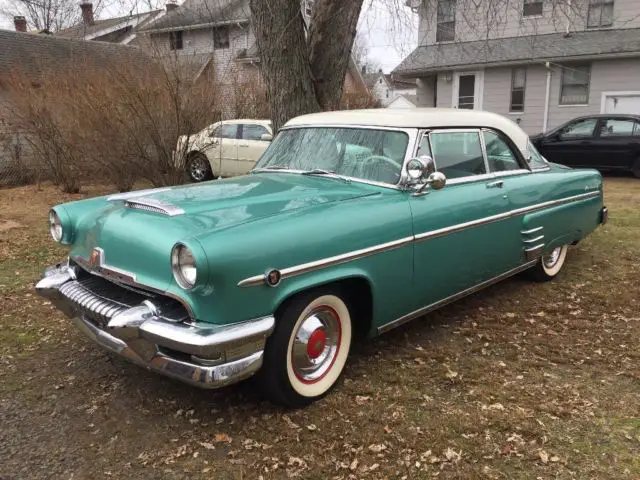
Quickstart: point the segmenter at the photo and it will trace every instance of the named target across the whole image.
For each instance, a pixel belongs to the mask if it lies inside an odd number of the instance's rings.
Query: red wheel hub
[[[310,336],[307,345],[307,354],[310,359],[314,359],[319,357],[323,352],[325,348],[327,339],[326,332],[321,328],[317,328]]]

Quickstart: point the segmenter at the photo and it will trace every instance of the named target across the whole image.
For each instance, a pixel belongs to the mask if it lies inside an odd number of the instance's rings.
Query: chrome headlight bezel
[[[60,217],[55,210],[51,209],[49,213],[49,231],[54,241],[61,243],[64,235],[64,231],[62,223]]]
[[[186,290],[192,290],[196,285],[198,278],[198,271],[195,256],[190,248],[181,243],[177,243],[173,248],[171,254],[171,265],[174,278],[179,286]]]

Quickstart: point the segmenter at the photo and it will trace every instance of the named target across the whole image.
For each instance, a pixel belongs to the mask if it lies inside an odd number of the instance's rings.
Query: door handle
[[[248,143],[239,143],[238,146],[241,147],[247,147],[249,146]]]
[[[592,141],[585,140],[580,143],[583,145],[591,145],[592,143]]]
[[[499,180],[497,181],[491,182],[486,184],[486,187],[489,188],[503,188],[504,184],[505,183],[501,180]]]

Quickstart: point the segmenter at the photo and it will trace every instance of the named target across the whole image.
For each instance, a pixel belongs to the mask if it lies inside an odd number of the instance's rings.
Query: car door
[[[239,124],[223,124],[219,129],[219,143],[221,164],[220,171],[220,176],[231,176],[236,175],[238,159],[238,146]]]
[[[594,151],[593,146],[596,128],[598,122],[598,118],[582,118],[568,124],[559,130],[545,137],[540,144],[540,151],[549,161],[573,167],[590,167],[597,162],[597,156]]]
[[[270,141],[261,139],[262,135],[271,135],[271,131],[264,125],[252,123],[246,123],[241,126],[240,140],[238,142],[238,174],[244,174],[252,169],[259,158],[269,145]]]
[[[419,145],[418,155],[431,155],[435,162],[436,169],[447,176],[447,186],[440,190],[427,189],[424,195],[411,195],[409,199],[413,217],[415,239],[414,256],[415,301],[422,306],[432,305],[465,290],[471,289],[500,275],[512,268],[512,259],[520,247],[513,240],[517,235],[517,228],[510,221],[497,221],[497,217],[508,211],[509,201],[501,182],[488,173],[487,162],[482,145],[481,133],[479,129],[425,131]]]
[[[597,155],[597,163],[592,166],[606,169],[629,169],[635,160],[635,151],[637,148],[638,137],[634,137],[634,131],[637,124],[633,119],[612,117],[610,118],[601,118],[597,129],[598,133],[594,141],[594,149]]]

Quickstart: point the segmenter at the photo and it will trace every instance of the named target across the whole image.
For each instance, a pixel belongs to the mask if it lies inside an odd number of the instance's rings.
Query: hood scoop
[[[184,215],[184,210],[169,203],[159,200],[151,198],[146,198],[138,198],[127,200],[125,200],[125,207],[133,209],[143,210],[169,216]]]
[[[107,198],[107,201],[119,201],[123,200],[126,208],[142,210],[169,216],[184,215],[184,210],[170,203],[146,196],[148,195],[172,190],[169,188],[161,188],[159,189],[150,189],[134,192],[130,192],[112,195]]]

